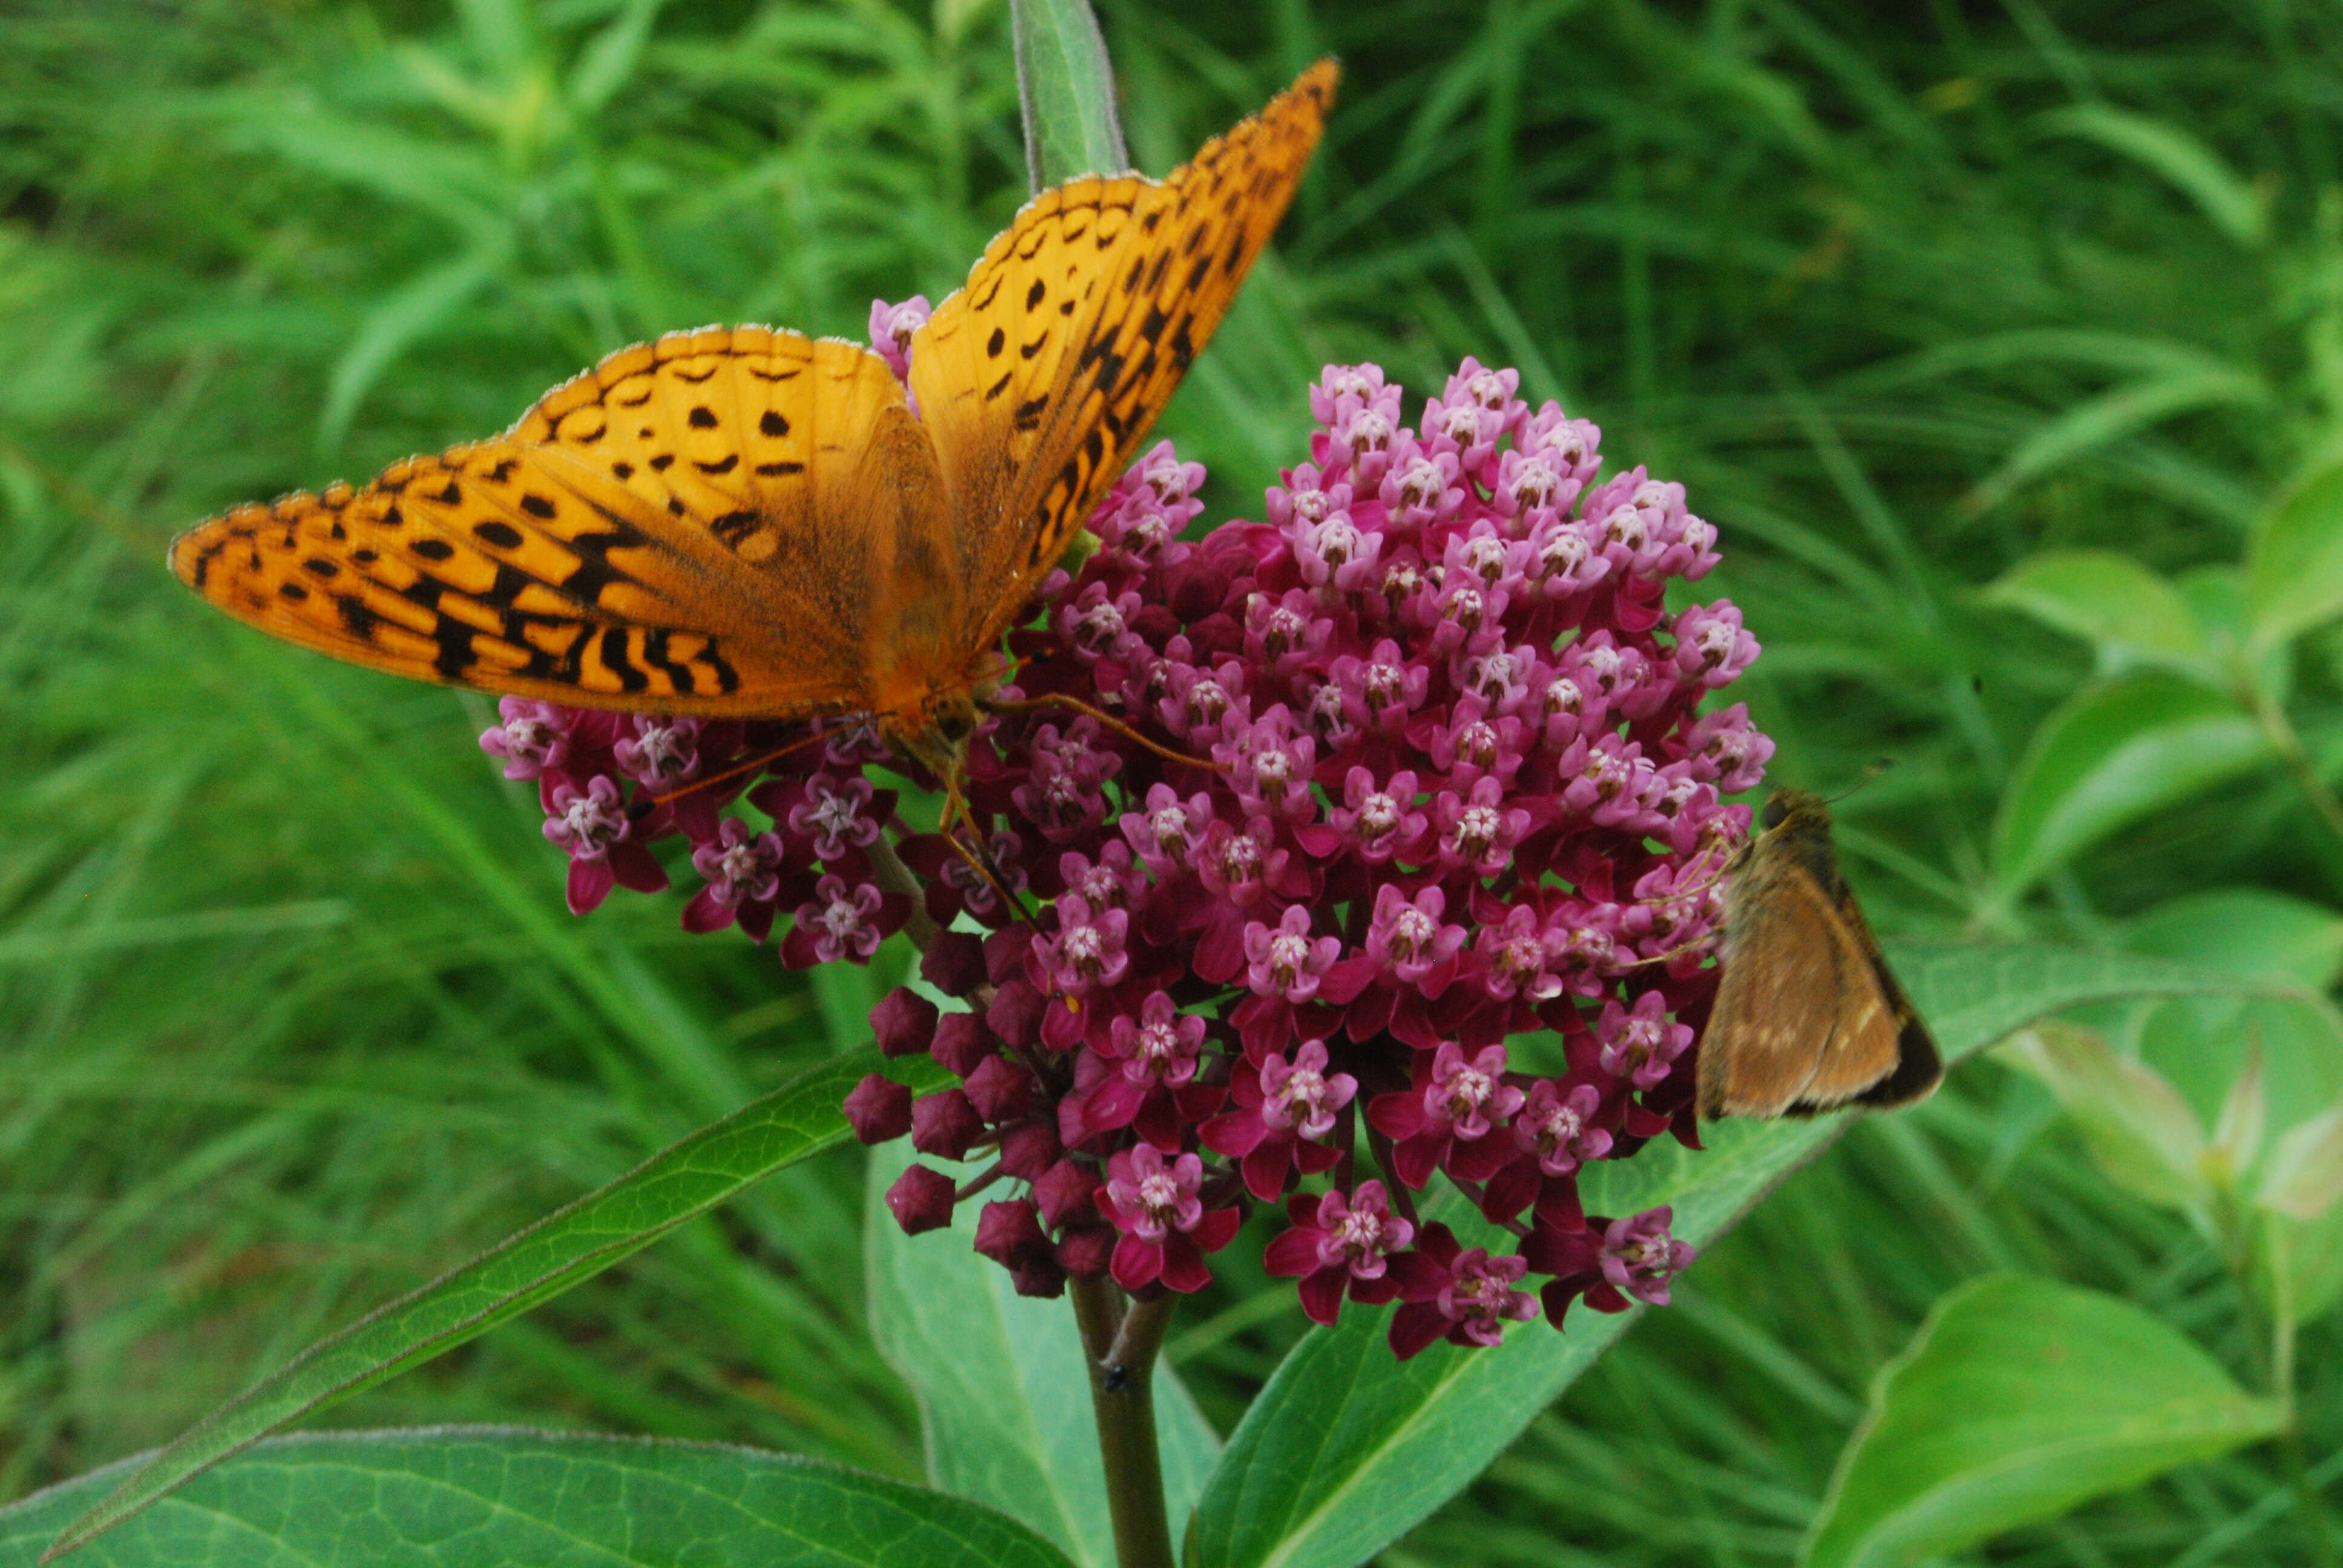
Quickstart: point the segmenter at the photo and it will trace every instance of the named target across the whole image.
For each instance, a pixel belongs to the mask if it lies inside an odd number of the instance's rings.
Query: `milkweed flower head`
[[[1252,519],[1192,535],[1205,472],[1161,442],[1127,471],[1009,640],[1016,680],[970,744],[966,786],[985,876],[938,836],[908,830],[879,769],[926,789],[937,783],[850,720],[823,728],[618,718],[509,699],[481,745],[538,790],[581,913],[616,887],[663,888],[661,839],[701,879],[684,924],[772,936],[784,963],[869,962],[885,938],[923,915],[922,980],[960,1011],[897,990],[872,1018],[883,1052],[931,1055],[960,1086],[918,1096],[876,1073],[847,1100],[848,1120],[866,1143],[903,1137],[933,1161],[984,1160],[989,1183],[915,1162],[886,1196],[907,1231],[935,1229],[983,1190],[976,1244],[1031,1294],[1057,1294],[1069,1277],[1110,1278],[1137,1296],[1200,1290],[1253,1206],[1283,1217],[1264,1259],[1318,1322],[1390,1302],[1393,1349],[1493,1344],[1513,1322],[1664,1302],[1690,1253],[1664,1211],[1590,1216],[1577,1194],[1584,1171],[1667,1135],[1697,1149],[1692,1095],[1725,859],[1749,830],[1749,808],[1722,799],[1756,787],[1773,746],[1721,692],[1760,651],[1729,601],[1666,600],[1717,564],[1716,531],[1640,467],[1604,477],[1597,427],[1519,397],[1517,375],[1467,360],[1409,424],[1404,392],[1373,366],[1330,367],[1308,393],[1316,432]],[[1417,1197],[1436,1181],[1457,1187],[1479,1211],[1473,1237],[1419,1217]],[[917,302],[873,309],[873,342],[901,375]]]

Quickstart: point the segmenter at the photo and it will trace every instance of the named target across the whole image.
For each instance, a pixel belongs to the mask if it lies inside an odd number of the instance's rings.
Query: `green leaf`
[[[2268,229],[2268,204],[2261,191],[2236,173],[2216,152],[2189,132],[2169,122],[2098,104],[2086,104],[2049,111],[2038,122],[2045,130],[2090,140],[2153,171],[2191,199],[2212,225],[2242,248],[2258,249],[2267,241]]]
[[[2278,647],[2343,613],[2343,461],[2329,461],[2298,477],[2256,528],[2246,563],[2246,584],[2254,642],[2261,648]]]
[[[1964,510],[1973,514],[1990,510],[2027,483],[2054,472],[2082,457],[2183,414],[2217,407],[2258,407],[2271,400],[2268,385],[2250,370],[2225,366],[2209,366],[2139,378],[2074,403],[2039,427],[2013,450],[1998,469],[1977,485],[1963,502]]]
[[[1372,1556],[1474,1479],[1554,1398],[1624,1332],[1635,1315],[1574,1314],[1561,1334],[1541,1323],[1526,1325],[1493,1350],[1469,1352],[1440,1342],[1405,1363],[1393,1359],[1383,1338],[1388,1313],[1351,1307],[1334,1330],[1314,1329],[1282,1363],[1232,1435],[1198,1506],[1188,1562],[1195,1568],[1347,1568]],[[1892,943],[1889,959],[1948,1059],[1959,1059],[2053,1011],[2117,997],[2218,992],[2246,983],[2136,957],[2026,945],[1970,947]],[[1794,1122],[1728,1121],[1704,1129],[1708,1151],[1695,1154],[1663,1139],[1627,1161],[1594,1167],[1584,1187],[1589,1209],[1615,1215],[1673,1203],[1676,1234],[1704,1247],[1845,1127],[1845,1115]]]
[[[1012,0],[1012,25],[1031,186],[1036,193],[1085,173],[1119,174],[1130,167],[1116,109],[1112,73],[1104,43],[1088,0]]]
[[[498,1568],[511,1564],[734,1568],[1066,1568],[1061,1554],[1016,1523],[968,1502],[827,1463],[735,1447],[473,1428],[301,1436],[267,1442],[78,1552],[71,1562],[95,1568]],[[45,1543],[124,1467],[118,1466],[37,1494],[0,1512],[0,1568],[32,1568]]]
[[[2190,962],[2210,970],[2288,981],[2309,990],[2323,990],[2343,972],[2343,915],[2331,908],[2281,892],[2253,887],[2209,889],[2167,900],[2126,923],[2123,945],[2133,951]]]
[[[836,1058],[674,1144],[628,1173],[313,1347],[162,1449],[58,1537],[59,1549],[70,1549],[115,1526],[275,1430],[415,1367],[571,1289],[773,1172],[841,1142],[850,1134],[840,1102],[851,1087],[883,1063],[874,1049]],[[886,1065],[927,1088],[948,1079],[922,1057]]]
[[[2343,1106],[2297,1125],[2278,1141],[2256,1194],[2258,1205],[2305,1223],[2320,1221],[2343,1201]]]
[[[2004,799],[1995,831],[1994,868],[2003,898],[2013,901],[2049,872],[2129,825],[2264,765],[2274,753],[2263,729],[2226,697],[2197,685],[2162,676],[2141,676],[2085,689],[2052,714],[2037,731]]]
[[[2116,1184],[2150,1202],[2184,1211],[2204,1212],[2215,1195],[2204,1167],[2207,1141],[2202,1125],[2188,1101],[2161,1074],[2119,1053],[2097,1032],[2053,1020],[2017,1033],[1996,1051],[1996,1059],[2042,1081],[2071,1116],[2106,1175]]]
[[[1802,1568],[1894,1568],[1959,1551],[2021,1524],[2057,1516],[2093,1496],[2133,1487],[2178,1465],[2203,1461],[2280,1431],[2284,1417],[2279,1402],[2247,1394],[2203,1352],[2156,1318],[2122,1300],[2034,1278],[2006,1275],[1970,1283],[1944,1298],[1905,1354],[1885,1370],[1875,1389],[1870,1413],[1847,1449],[1801,1559]]]
[[[2207,651],[2204,637],[2186,599],[2169,581],[2130,558],[2108,550],[2053,551],[2027,558],[1984,592],[1986,602],[2024,613],[2055,628],[2097,644],[2110,668],[2135,662],[2162,663],[2193,670],[2203,666]]]
[[[884,1205],[883,1191],[912,1161],[907,1142],[900,1141],[871,1151],[866,1234],[872,1334],[881,1352],[918,1395],[930,1480],[938,1488],[1000,1509],[1055,1543],[1083,1568],[1114,1568],[1116,1560],[1083,1351],[1069,1302],[1019,1297],[1008,1272],[972,1251],[978,1202],[960,1204],[951,1230],[906,1237]],[[1167,1363],[1158,1361],[1153,1398],[1167,1506],[1176,1535],[1219,1452],[1219,1442]]]

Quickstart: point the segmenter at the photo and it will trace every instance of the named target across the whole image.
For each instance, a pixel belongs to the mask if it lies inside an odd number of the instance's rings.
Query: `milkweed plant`
[[[1623,1161],[1699,1165],[1695,1070],[1715,980],[1725,878],[1775,748],[1730,690],[1761,652],[1731,599],[1703,591],[1720,544],[1681,486],[1607,453],[1593,421],[1523,395],[1518,372],[1469,359],[1413,395],[1373,363],[1333,365],[1290,395],[1313,424],[1300,447],[1236,517],[1206,516],[1203,467],[1161,441],[1120,477],[1009,636],[960,780],[939,779],[853,716],[808,725],[597,711],[508,697],[478,741],[506,779],[532,786],[578,917],[623,890],[677,898],[686,931],[767,949],[783,970],[864,965],[883,971],[866,1049],[694,1135],[613,1185],[307,1353],[148,1462],[57,1541],[77,1548],[285,1422],[528,1309],[788,1162],[849,1137],[875,1147],[891,1246],[971,1251],[1008,1290],[1071,1317],[1076,1347],[1051,1374],[1087,1392],[1096,1429],[1096,1469],[1081,1471],[1121,1568],[1363,1560],[1470,1478],[1471,1470],[1347,1458],[1346,1487],[1311,1492],[1350,1412],[1428,1397],[1414,1369],[1485,1367],[1515,1385],[1473,1462],[1483,1464],[1566,1378],[1567,1345],[1639,1307],[1664,1307],[1695,1251],[1671,1201],[1616,1202]],[[1158,1352],[1182,1301],[1265,1272],[1313,1328],[1195,1495],[1167,1499]],[[838,1563],[1064,1563],[1081,1531],[992,1494],[1017,1519],[871,1476],[774,1471],[762,1508]],[[1036,185],[1121,153],[1088,8],[1063,1],[1019,7],[1016,24]],[[872,305],[870,344],[904,380],[926,298]],[[1270,1496],[1317,1520],[1306,1548],[1274,1534]],[[1785,1171],[1815,1140],[1788,1132],[1765,1172]]]

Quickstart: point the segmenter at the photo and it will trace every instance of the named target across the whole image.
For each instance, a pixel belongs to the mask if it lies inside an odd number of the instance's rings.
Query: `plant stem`
[[[2302,1440],[2296,1382],[2297,1316],[2294,1300],[2292,1258],[2285,1239],[2275,1231],[2275,1217],[2268,1217],[2273,1229],[2266,1231],[2271,1292],[2271,1392],[2284,1405],[2287,1424],[2278,1441],[2280,1464],[2296,1500],[2296,1512],[2318,1568],[2335,1568],[2339,1561],[2332,1518],[2316,1486],[2311,1482]]]
[[[1149,1302],[1131,1303],[1111,1282],[1074,1279],[1068,1283],[1085,1353],[1119,1568],[1177,1568],[1167,1515],[1152,1402],[1152,1369],[1179,1297],[1169,1293]]]
[[[2343,803],[2325,783],[2283,709],[2255,685],[2248,682],[2244,695],[2252,712],[2278,753],[2280,760],[2306,799],[2338,844],[2343,847]]]

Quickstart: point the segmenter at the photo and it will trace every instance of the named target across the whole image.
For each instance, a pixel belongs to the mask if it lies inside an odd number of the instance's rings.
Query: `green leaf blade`
[[[1098,25],[1087,0],[1012,0],[1012,25],[1031,186],[1036,193],[1083,174],[1120,175],[1130,166],[1117,113],[1111,68]]]
[[[2262,649],[2279,646],[2343,612],[2343,462],[2329,462],[2301,477],[2260,523],[2249,548],[2246,567],[2247,597],[2255,644]]]
[[[1850,1445],[1801,1561],[1803,1568],[1881,1568],[1961,1550],[2023,1523],[2056,1516],[2091,1497],[2139,1484],[2176,1466],[2209,1458],[2280,1430],[2284,1412],[2277,1402],[2248,1395],[2187,1339],[2135,1306],[2111,1297],[2025,1276],[1982,1280],[1945,1298],[1906,1354],[1882,1374],[1867,1422]]]
[[[739,1448],[481,1428],[302,1436],[267,1442],[78,1552],[74,1562],[106,1568],[501,1568],[505,1564],[724,1565],[728,1568],[1067,1568],[1062,1554],[1013,1521],[964,1501],[822,1462]],[[32,1568],[45,1542],[116,1473],[108,1470],[0,1509],[0,1568]]]
[[[671,1146],[630,1171],[304,1352],[167,1445],[58,1535],[52,1553],[71,1551],[117,1525],[273,1432],[445,1352],[594,1276],[768,1175],[842,1141],[850,1133],[840,1101],[864,1075],[883,1066],[918,1076],[920,1088],[943,1081],[942,1070],[922,1059],[886,1065],[873,1050],[835,1058]]]
[[[2049,551],[2026,558],[1985,591],[1986,602],[2024,613],[2056,629],[2093,642],[2114,658],[2193,667],[2203,665],[2207,653],[2205,639],[2187,600],[2170,582],[2130,558],[2109,550]]]
[[[2166,677],[2145,675],[2085,689],[2045,720],[2017,770],[1995,826],[1994,868],[2003,898],[2014,900],[2057,868],[2128,826],[2268,764],[2276,753],[2264,729],[2227,697],[2199,685]]]

